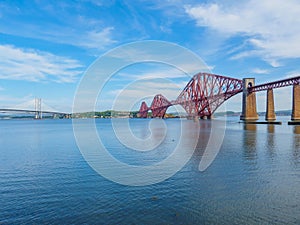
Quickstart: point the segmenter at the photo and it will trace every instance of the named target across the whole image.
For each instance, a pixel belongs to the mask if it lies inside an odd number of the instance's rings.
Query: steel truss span
[[[237,79],[214,74],[204,73],[198,73],[191,79],[177,98],[176,100],[172,101],[167,100],[163,95],[159,94],[155,96],[150,107],[147,107],[146,103],[142,102],[139,112],[139,116],[142,118],[146,118],[148,113],[148,109],[152,111],[152,117],[156,117],[163,118],[169,106],[176,105],[181,105],[185,110],[190,117],[211,117],[218,107],[228,99],[233,96],[243,91],[243,87],[242,80]]]
[[[292,78],[290,78],[273,82],[263,84],[254,86],[255,87],[250,87],[249,86],[248,91],[251,92],[266,91],[264,90],[279,88],[294,85],[300,85],[300,76]]]
[[[139,113],[139,117],[142,118],[147,118],[149,108],[148,107],[145,101],[143,101],[140,108]]]

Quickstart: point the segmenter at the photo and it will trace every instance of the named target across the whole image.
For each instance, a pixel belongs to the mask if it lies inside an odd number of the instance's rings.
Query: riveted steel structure
[[[210,118],[219,106],[225,101],[231,97],[239,93],[243,90],[242,80],[232,78],[213,74],[203,73],[198,73],[191,79],[175,101],[178,104],[182,105],[182,106],[190,117],[198,117],[203,118],[205,117]]]
[[[296,85],[300,85],[300,76],[297,77],[289,78],[277,81],[265,83],[265,84],[258,85],[251,87],[248,88],[248,90],[251,94],[251,92],[265,91],[271,89],[280,88],[288,86]]]
[[[288,86],[293,86],[293,102],[291,120],[300,120],[300,76],[296,76],[298,77],[289,78],[277,81],[265,83],[266,84],[257,85],[253,87],[248,87],[248,92],[251,93],[261,91],[265,91],[267,90],[269,94],[273,89],[280,88]],[[274,104],[273,93],[268,95],[267,100],[267,108],[266,120],[271,120],[275,119]],[[272,110],[270,112],[268,109],[271,105]]]
[[[148,107],[145,101],[143,101],[140,108],[139,112],[138,117],[143,118],[147,118],[149,108]]]
[[[166,112],[168,108],[168,107],[172,105],[171,102],[166,99],[163,95],[159,94],[155,96],[150,107],[150,108],[152,112],[152,117],[157,118],[162,118],[164,117]]]
[[[203,118],[205,117],[210,118],[217,108],[225,101],[231,97],[239,93],[243,90],[242,80],[237,79],[213,74],[205,73],[198,73],[191,79],[180,94],[175,101],[169,101],[163,96],[159,94],[155,96],[152,102],[151,107],[147,107],[146,103],[144,101],[142,104],[139,111],[139,115],[142,119],[147,117],[148,110],[152,110],[152,116],[155,117],[163,118],[169,106],[174,105],[181,105],[186,111],[189,117],[199,117]]]
[[[256,98],[253,92],[264,91],[268,91],[269,95],[267,104],[269,104],[267,110],[270,115],[265,118],[268,120],[275,120],[274,108],[273,89],[289,86],[293,86],[293,105],[292,120],[300,120],[300,76],[267,83],[254,86],[254,78],[245,78],[244,81],[237,79],[219,75],[206,73],[198,73],[189,81],[176,100],[170,101],[166,99],[163,95],[159,94],[155,96],[150,107],[149,108],[145,102],[142,102],[139,112],[139,117],[143,118],[147,118],[148,112],[150,109],[152,112],[152,117],[156,117],[163,118],[169,106],[176,105],[180,105],[184,108],[190,118],[191,117],[210,118],[220,105],[233,96],[243,91],[243,112],[240,118],[244,120],[253,119],[258,119],[256,111]],[[246,85],[251,81],[251,85]],[[246,80],[250,81],[245,83]]]

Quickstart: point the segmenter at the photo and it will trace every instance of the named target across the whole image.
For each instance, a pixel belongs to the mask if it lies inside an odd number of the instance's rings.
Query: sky
[[[22,106],[36,98],[41,98],[44,103],[58,111],[71,112],[76,91],[86,72],[95,61],[115,49],[130,43],[151,40],[169,42],[187,49],[202,59],[212,73],[240,79],[247,77],[255,78],[257,84],[300,75],[300,2],[296,0],[266,0],[216,1],[172,0],[161,1],[147,0],[110,0],[44,1],[37,0],[27,1],[0,1],[0,108]],[[118,71],[104,84],[95,107],[97,111],[111,109],[126,110],[129,104],[132,109],[138,109],[141,101],[146,99],[149,106],[154,95],[160,93],[174,101],[191,77],[173,66],[157,62],[145,62],[128,66]],[[291,109],[292,89],[288,87],[274,90],[276,110]],[[240,94],[227,101],[226,110],[241,111],[241,96]],[[266,92],[257,93],[258,111],[265,111]],[[189,65],[190,73],[202,72],[204,68],[200,65]],[[136,52],[132,51],[127,57],[133,57]],[[122,93],[122,101],[115,99]]]

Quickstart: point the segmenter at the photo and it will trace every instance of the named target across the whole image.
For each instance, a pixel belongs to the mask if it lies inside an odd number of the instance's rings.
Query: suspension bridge
[[[34,118],[37,119],[42,119],[44,114],[48,115],[52,115],[53,118],[57,117],[58,118],[71,118],[71,114],[70,113],[60,112],[54,109],[50,106],[44,103],[41,98],[35,98],[35,99],[28,101],[18,105],[12,107],[0,108],[0,113],[21,114],[19,113],[30,114],[34,114]]]
[[[274,100],[273,89],[289,86],[293,86],[293,100],[291,120],[296,121],[300,121],[300,76],[257,85],[255,85],[255,79],[251,78],[237,79],[220,75],[205,73],[198,73],[190,80],[176,99],[170,101],[161,94],[157,94],[154,98],[149,108],[145,101],[142,102],[139,111],[138,116],[141,118],[147,118],[149,109],[152,111],[152,117],[157,118],[164,118],[166,112],[169,107],[175,105],[181,105],[186,112],[189,118],[205,118],[210,119],[215,111],[227,100],[237,94],[243,93],[242,112],[240,119],[245,121],[252,120],[258,120],[258,115],[256,107],[256,97],[255,93],[261,91],[267,91],[266,117],[264,118],[268,121],[272,121],[276,120],[274,105]]]

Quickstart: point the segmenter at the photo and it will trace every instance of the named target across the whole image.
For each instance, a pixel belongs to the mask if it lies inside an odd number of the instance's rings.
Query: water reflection
[[[0,128],[0,157],[1,161],[0,168],[0,221],[4,224],[53,223],[145,224],[163,223],[170,224],[299,224],[300,198],[299,186],[300,182],[300,127],[286,125],[271,127],[263,125],[247,125],[236,123],[228,123],[225,140],[222,149],[212,167],[203,173],[198,172],[199,158],[193,157],[186,166],[171,178],[158,184],[139,187],[132,187],[116,184],[95,173],[83,159],[76,145],[70,120],[39,120],[39,126],[33,126],[32,121],[0,121]],[[158,151],[151,151],[138,154],[134,151],[129,151],[116,140],[109,120],[99,119],[97,125],[102,141],[110,147],[110,153],[121,161],[143,166],[148,160],[150,166],[172,153],[180,126],[177,120],[166,120],[170,132]],[[214,128],[209,121],[200,121],[200,131],[197,154],[204,150],[209,139],[210,131]],[[148,128],[147,120],[133,120],[131,122],[133,132],[146,132]],[[273,143],[278,160],[270,162],[266,147],[268,142]],[[187,122],[186,128],[192,133],[196,130]],[[259,160],[250,159],[256,153],[260,156]],[[27,146],[31,146],[33,154],[28,154]],[[28,160],[33,160],[32,165],[27,165]],[[81,120],[84,125],[88,120]]]
[[[200,131],[199,136],[197,147],[203,150],[206,146],[208,142],[210,136],[211,130],[211,125],[212,127],[211,121],[200,121],[199,126]]]
[[[268,155],[270,158],[274,158],[275,154],[276,156],[275,147],[275,143],[274,139],[275,135],[274,132],[275,134],[275,125],[271,124],[270,123],[267,127],[267,142],[265,144],[268,154]]]
[[[300,126],[296,126],[298,125],[294,126],[294,134],[300,134]]]
[[[256,131],[257,129],[257,125],[255,124],[244,124],[244,130],[251,131]]]
[[[299,163],[300,161],[300,126],[294,126],[294,138],[293,143],[294,147],[293,148],[293,157],[296,163]]]
[[[247,160],[253,160],[257,159],[257,148],[256,150],[257,142],[257,134],[256,129],[257,131],[257,125],[255,124],[244,124],[244,129],[245,131],[243,136],[243,140],[244,156]]]
[[[201,120],[199,122],[199,131],[200,129],[199,136],[197,146],[195,150],[194,155],[195,157],[192,158],[193,161],[197,161],[199,163],[202,157],[208,142],[210,136],[211,130],[211,125],[212,127],[211,121]],[[195,165],[197,165],[196,163]],[[198,168],[197,169],[198,171]]]
[[[267,128],[269,134],[270,133],[274,133],[275,129],[275,125],[273,124],[269,124]]]

